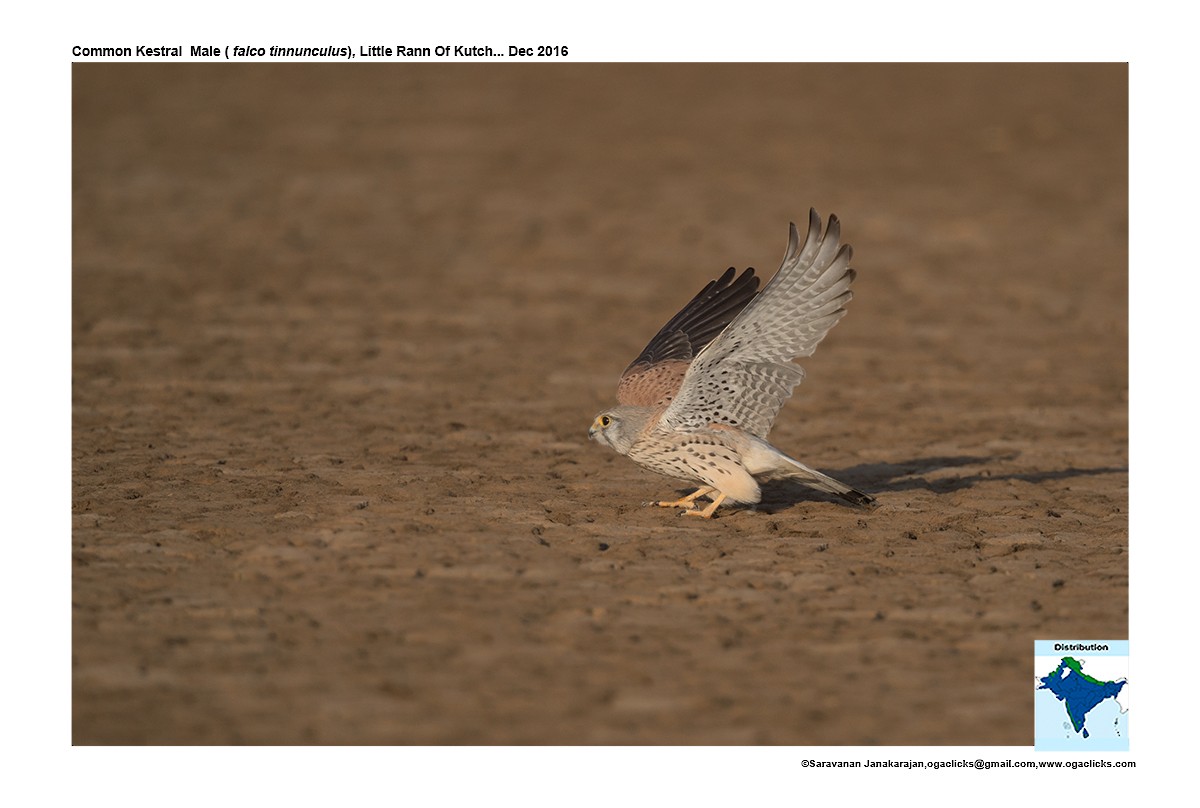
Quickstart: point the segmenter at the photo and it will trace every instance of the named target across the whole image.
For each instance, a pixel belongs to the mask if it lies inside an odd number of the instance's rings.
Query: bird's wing
[[[795,224],[791,225],[789,243],[781,267],[771,281],[689,365],[672,402],[659,421],[666,429],[697,429],[711,423],[728,424],[764,438],[784,403],[804,377],[804,370],[792,361],[795,357],[808,356],[845,313],[845,305],[852,297],[849,287],[856,274],[850,267],[851,246],[839,245],[840,225],[836,216],[831,216],[823,236],[819,214],[811,209],[807,235],[802,247]]]
[[[619,404],[640,406],[661,406],[672,399],[684,378],[690,363],[716,336],[722,332],[755,295],[759,280],[749,268],[734,280],[735,270],[731,267],[718,279],[710,282],[662,328],[622,374],[617,393]]]

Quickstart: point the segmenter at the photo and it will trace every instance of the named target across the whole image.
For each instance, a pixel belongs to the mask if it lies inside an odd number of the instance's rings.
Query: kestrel
[[[793,359],[811,355],[830,329],[845,315],[855,271],[850,268],[851,245],[839,245],[840,223],[832,215],[823,235],[818,212],[810,210],[808,231],[802,247],[794,222],[781,268],[760,293],[752,267],[735,279],[733,267],[710,283],[663,327],[623,373],[617,391],[618,406],[596,415],[588,436],[653,471],[699,485],[698,490],[678,500],[653,503],[665,507],[687,508],[686,513],[710,518],[725,500],[751,504],[761,501],[760,480],[790,478],[858,505],[870,505],[875,499],[797,461],[765,440],[780,410],[805,374]],[[712,502],[701,510],[695,502],[705,496]]]

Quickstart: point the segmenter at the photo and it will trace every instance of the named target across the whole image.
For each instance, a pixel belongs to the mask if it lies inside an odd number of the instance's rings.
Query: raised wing
[[[734,280],[735,270],[731,267],[719,279],[712,281],[661,329],[624,372],[618,387],[617,399],[623,405],[648,406],[662,405],[671,400],[678,389],[692,360],[742,311],[755,295],[759,281],[751,267]]]
[[[852,253],[849,245],[839,246],[840,226],[837,216],[831,216],[823,236],[819,214],[811,210],[807,235],[802,247],[795,224],[791,224],[788,248],[779,271],[757,297],[688,366],[675,396],[660,422],[671,429],[697,429],[711,423],[728,424],[764,438],[791,392],[804,378],[804,370],[792,361],[795,357],[808,356],[845,313],[845,305],[852,297],[849,287],[856,275],[849,265]]]

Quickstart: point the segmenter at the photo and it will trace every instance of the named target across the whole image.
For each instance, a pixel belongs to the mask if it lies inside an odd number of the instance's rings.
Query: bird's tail
[[[742,456],[747,471],[758,479],[793,479],[812,488],[835,495],[848,502],[861,507],[873,507],[876,501],[873,497],[805,465],[760,438],[748,436],[748,445],[743,449]]]
[[[831,477],[813,469],[786,455],[782,455],[789,463],[790,468],[783,470],[782,476],[796,480],[814,489],[833,494],[850,503],[862,507],[871,508],[875,506],[875,498]]]

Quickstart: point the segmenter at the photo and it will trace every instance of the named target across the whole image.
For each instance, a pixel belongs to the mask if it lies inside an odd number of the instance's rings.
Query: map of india
[[[1131,690],[1129,679],[1129,640],[1034,640],[1033,680],[1034,690],[1034,748],[1040,751],[1096,752],[1101,751],[1128,752]]]
[[[1089,738],[1089,732],[1085,724],[1087,714],[1104,700],[1116,697],[1125,685],[1125,681],[1102,681],[1084,673],[1082,663],[1071,657],[1063,657],[1054,672],[1040,680],[1039,688],[1051,691],[1065,706],[1075,731],[1081,733],[1084,738]]]

